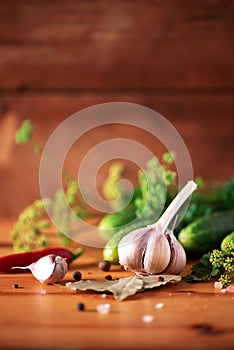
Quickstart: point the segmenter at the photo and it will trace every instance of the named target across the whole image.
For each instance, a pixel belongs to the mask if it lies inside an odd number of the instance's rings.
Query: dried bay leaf
[[[148,276],[139,276],[140,280],[141,278],[143,282],[143,289],[149,289],[157,287],[159,287],[173,281],[178,282],[181,280],[181,276],[175,275],[152,275]]]
[[[117,283],[109,287],[108,290],[113,293],[114,297],[119,301],[121,301],[128,297],[128,296],[136,294],[137,291],[141,290],[143,286],[143,282],[142,279],[141,279],[136,276],[132,276],[134,277],[123,278],[119,279]]]
[[[106,281],[94,280],[83,280],[69,284],[67,287],[71,289],[76,289],[81,291],[92,290],[99,292],[111,292],[116,300],[121,301],[125,299],[129,296],[136,294],[138,292],[142,292],[149,289],[162,286],[172,281],[177,282],[181,281],[181,276],[175,275],[153,275],[151,276],[133,276],[122,278],[115,280],[111,281],[105,280]]]
[[[119,281],[117,280],[110,281],[106,280],[104,281],[96,280],[83,280],[76,282],[72,283],[67,286],[68,287],[72,289],[77,289],[81,291],[92,290],[94,290],[98,292],[102,292],[107,291],[109,287],[117,283]]]

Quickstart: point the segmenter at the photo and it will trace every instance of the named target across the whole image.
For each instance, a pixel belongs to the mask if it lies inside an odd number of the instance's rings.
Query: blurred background
[[[137,103],[154,109],[170,121],[182,136],[191,155],[195,175],[222,180],[233,177],[234,123],[233,109],[234,99],[234,67],[233,63],[234,51],[234,2],[230,0],[197,0],[192,2],[185,0],[120,0],[116,1],[104,0],[1,0],[0,5],[0,217],[16,217],[24,207],[40,196],[38,181],[38,175],[40,156],[33,153],[32,148],[28,145],[15,145],[14,135],[22,120],[29,118],[36,127],[34,137],[41,145],[45,145],[50,135],[59,124],[74,113],[84,108],[97,104],[116,101]],[[86,152],[99,142],[110,137],[129,137],[153,149],[158,156],[162,150],[155,140],[133,128],[114,125],[99,128],[81,139],[66,165],[69,171],[75,175],[74,162],[79,163]],[[130,176],[134,176],[134,170],[129,169]]]

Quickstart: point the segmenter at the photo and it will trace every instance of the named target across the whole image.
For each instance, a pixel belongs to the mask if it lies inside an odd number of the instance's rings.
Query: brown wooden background
[[[178,130],[186,143],[192,158],[195,174],[208,178],[212,176],[222,180],[233,175],[233,142],[234,120],[233,112],[234,74],[234,36],[234,2],[230,0],[198,0],[194,1],[180,0],[121,0],[117,1],[105,0],[87,0],[83,1],[71,0],[0,0],[0,216],[16,216],[26,205],[39,196],[38,171],[40,158],[32,153],[29,146],[14,146],[14,133],[21,120],[29,117],[36,126],[35,136],[43,145],[54,129],[67,117],[83,108],[99,103],[118,101],[138,103],[155,109],[170,121]],[[122,131],[118,128],[102,128],[93,135],[84,138],[76,151],[77,160],[104,135],[134,137],[134,131],[130,129]],[[152,148],[152,140],[143,137],[139,138]],[[73,172],[72,159],[67,166]]]

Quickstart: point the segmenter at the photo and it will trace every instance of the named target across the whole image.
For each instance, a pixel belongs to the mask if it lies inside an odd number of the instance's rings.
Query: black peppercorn
[[[103,271],[109,271],[111,266],[110,262],[106,260],[102,260],[104,261],[100,261],[99,264],[99,268]]]
[[[19,285],[17,284],[13,284],[12,287],[13,288],[17,289],[18,287],[19,289]]]
[[[81,302],[77,304],[77,309],[80,311],[84,311],[85,310],[85,306],[83,302],[82,304]]]
[[[73,273],[73,277],[76,281],[80,281],[82,277],[82,275],[80,271],[76,271]]]
[[[107,280],[112,280],[112,276],[110,275],[106,275],[105,278]]]

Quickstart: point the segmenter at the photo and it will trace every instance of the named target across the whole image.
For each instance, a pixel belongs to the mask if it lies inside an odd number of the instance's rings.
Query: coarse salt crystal
[[[154,321],[154,316],[149,314],[144,315],[142,317],[142,321],[145,323],[150,323]]]
[[[234,293],[234,284],[229,285],[226,289],[226,291],[230,293]]]
[[[98,304],[96,307],[97,312],[101,314],[108,314],[110,310],[110,304]]]
[[[72,282],[68,282],[64,285],[67,287],[70,285],[71,285]]]
[[[214,283],[214,288],[217,289],[222,289],[222,283],[217,281],[215,282]]]
[[[156,309],[160,309],[164,307],[164,305],[161,301],[161,303],[157,303],[155,306]]]
[[[107,296],[105,293],[101,295],[103,297],[101,298],[106,298]]]
[[[40,292],[41,295],[45,295],[46,294],[46,290],[42,289]]]
[[[223,288],[219,291],[222,293],[226,293],[226,288]]]

